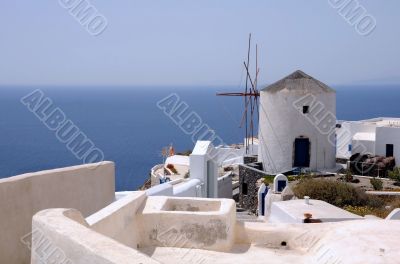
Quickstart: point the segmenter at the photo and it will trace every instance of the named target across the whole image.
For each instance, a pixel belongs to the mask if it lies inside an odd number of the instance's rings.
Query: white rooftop
[[[370,133],[362,132],[358,132],[360,133],[356,133],[353,137],[353,140],[371,141],[375,141],[376,135],[375,137],[375,133]]]
[[[271,210],[271,214],[268,222],[279,223],[303,223],[305,213],[312,214],[312,219],[318,219],[324,222],[333,222],[349,220],[365,219],[360,216],[356,215],[327,203],[323,201],[310,199],[309,204],[307,204],[303,198],[298,200],[282,201],[272,203]]]
[[[183,165],[188,166],[189,166],[189,160],[190,160],[189,156],[179,155],[174,155],[167,158],[165,164]]]
[[[367,123],[375,125],[379,127],[400,127],[400,118],[381,117],[377,118],[369,119],[365,120],[361,120],[360,122],[365,123]]]

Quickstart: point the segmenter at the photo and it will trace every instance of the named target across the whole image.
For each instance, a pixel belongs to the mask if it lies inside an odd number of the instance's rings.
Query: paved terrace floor
[[[166,247],[151,247],[138,249],[143,253],[162,263],[169,264],[183,263],[194,264],[230,264],[234,263],[247,264],[245,263],[254,264],[263,264],[267,263],[271,264],[296,263],[307,263],[303,252],[298,250],[292,250],[284,247],[280,248],[269,248],[264,245],[249,245],[243,244],[241,245],[237,244],[232,248],[231,252],[220,252],[197,249],[174,248]]]

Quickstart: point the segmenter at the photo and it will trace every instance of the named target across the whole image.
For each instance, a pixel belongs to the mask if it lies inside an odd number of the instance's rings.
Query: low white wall
[[[157,164],[159,165],[155,165],[151,170],[151,184],[152,186],[160,184],[159,179],[160,179],[159,175],[156,174],[157,170],[158,170],[164,167],[164,164]]]
[[[201,183],[199,179],[190,179],[186,180],[182,179],[177,180],[161,184],[154,186],[146,190],[146,194],[149,196],[165,196],[186,197],[201,197],[202,194],[201,189]]]
[[[199,197],[201,194],[201,184],[200,180],[196,179],[193,179],[181,184],[174,186],[173,187],[173,196],[180,197]]]
[[[162,195],[165,196],[173,196],[173,186],[169,183],[163,183],[165,184],[160,184],[152,187],[146,190],[147,195],[150,196]]]
[[[30,259],[30,249],[20,241],[22,237],[31,232],[32,216],[42,209],[63,207],[68,208],[75,208],[82,212],[86,216],[99,210],[114,201],[115,195],[114,163],[110,162],[104,162],[100,163],[76,166],[52,170],[42,171],[34,173],[29,173],[4,179],[0,179],[0,225],[1,229],[0,242],[0,263],[14,264],[28,263]]]
[[[232,199],[232,188],[233,190],[232,183],[232,175],[230,171],[223,176],[219,178],[218,179],[218,198],[225,198]]]
[[[136,248],[140,240],[137,230],[138,226],[136,215],[139,208],[145,201],[147,197],[144,192],[133,192],[113,203],[92,215],[86,218],[86,220],[91,229],[104,235],[114,239],[123,244],[132,248]]]
[[[244,157],[242,156],[240,156],[238,157],[226,160],[223,161],[221,165],[223,167],[239,164],[244,164]]]
[[[218,153],[218,155],[216,157],[216,161],[218,164],[219,165],[226,164],[228,160],[243,160],[243,155],[244,157],[245,152],[244,148],[239,149],[235,148],[219,147],[220,148],[216,148],[216,150]]]

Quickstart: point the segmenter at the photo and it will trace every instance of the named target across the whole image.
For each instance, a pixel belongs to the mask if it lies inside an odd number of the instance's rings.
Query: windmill
[[[245,125],[245,146],[246,154],[250,153],[249,152],[249,143],[254,144],[255,127],[255,123],[254,121],[255,115],[258,121],[259,110],[258,99],[260,94],[257,88],[257,83],[259,71],[258,64],[258,47],[256,44],[256,61],[255,74],[254,79],[251,75],[250,70],[251,40],[251,34],[249,34],[247,60],[243,62],[246,73],[246,77],[245,88],[244,92],[237,92],[217,93],[217,96],[238,96],[244,98],[244,111],[241,120],[240,125],[241,129]]]

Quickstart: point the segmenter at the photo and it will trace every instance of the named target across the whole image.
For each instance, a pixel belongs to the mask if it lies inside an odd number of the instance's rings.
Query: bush
[[[287,177],[289,182],[290,182],[294,181],[298,179],[298,177],[293,175],[291,175]]]
[[[235,169],[233,167],[229,166],[228,167],[224,167],[223,171],[224,169],[224,172],[232,171]]]
[[[397,182],[398,184],[400,181],[400,169],[399,167],[395,167],[393,171],[389,171],[388,174],[389,178]]]
[[[391,208],[392,209],[400,208],[400,198],[397,198],[393,199],[393,200],[389,202],[389,205]]]
[[[389,213],[389,211],[382,208],[374,208],[367,206],[346,206],[342,209],[344,209],[354,214],[356,214],[364,217],[366,215],[374,215],[382,218],[386,218],[386,217]]]
[[[308,196],[314,199],[322,200],[331,204],[339,207],[343,207],[347,205],[356,206],[369,206],[374,208],[383,206],[384,201],[377,197],[365,194],[365,192],[348,184],[341,182],[334,181],[323,179],[303,179],[292,189],[297,197],[302,198],[305,196]]]
[[[273,184],[274,178],[274,176],[264,176],[264,182],[266,185],[269,184]]]
[[[382,180],[376,178],[372,178],[371,180],[370,178],[370,182],[374,189],[375,190],[379,191],[383,189],[383,184]]]
[[[348,169],[347,171],[346,169],[345,180],[347,182],[351,182],[353,181],[353,177],[352,173],[350,169]]]

